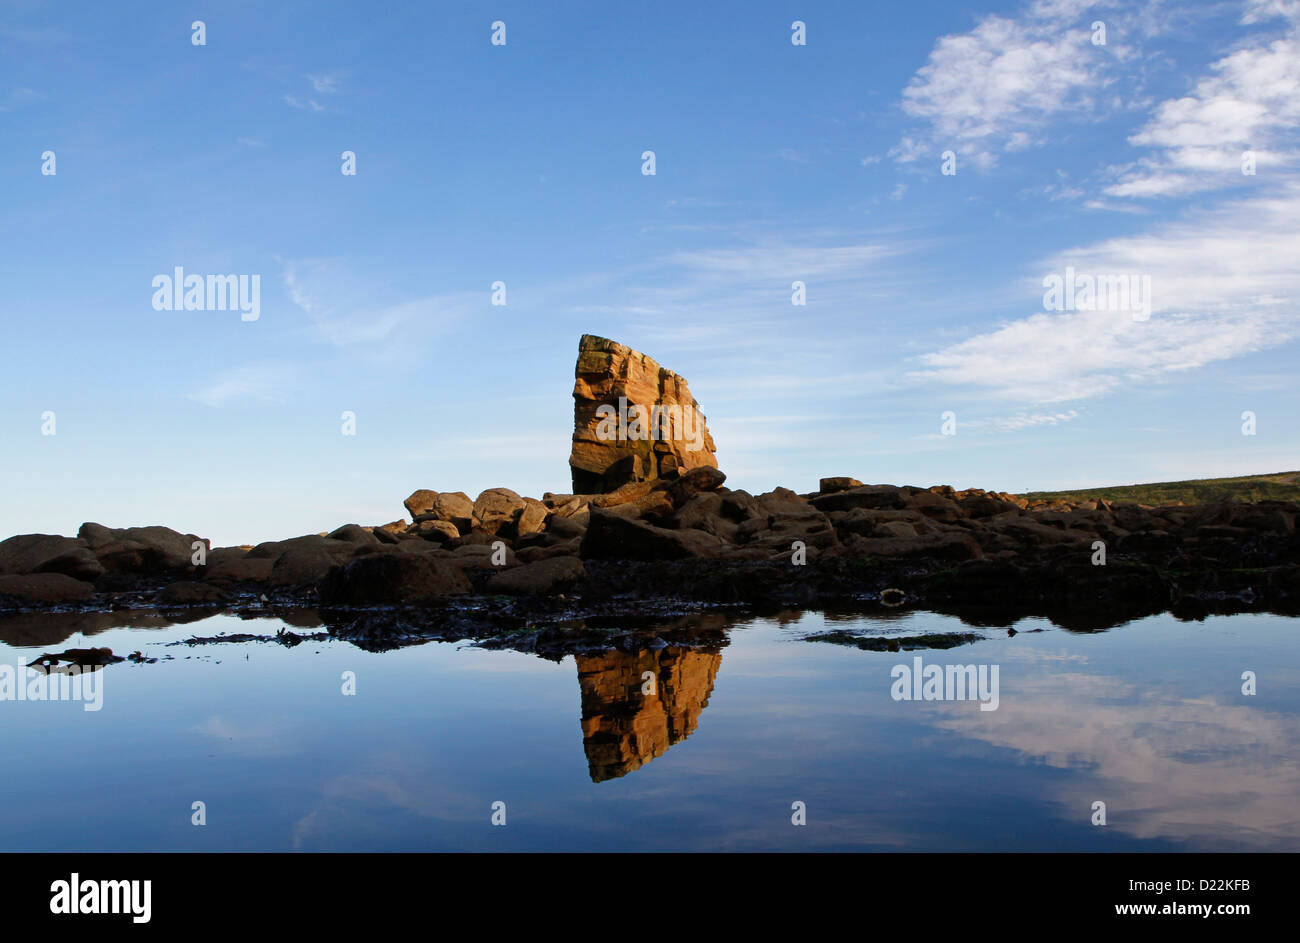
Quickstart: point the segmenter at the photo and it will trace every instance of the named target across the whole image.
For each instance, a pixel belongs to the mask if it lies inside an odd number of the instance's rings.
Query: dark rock
[[[81,602],[92,598],[94,591],[93,585],[59,573],[40,573],[36,574],[0,576],[0,598],[11,597],[21,603],[54,604]]]
[[[356,524],[345,524],[328,535],[329,539],[339,540],[358,545],[374,545],[381,541],[369,530]]]
[[[589,525],[581,546],[581,556],[586,559],[629,560],[674,560],[695,557],[717,556],[724,547],[723,542],[715,536],[696,530],[671,530],[621,516],[605,509],[592,509]]]
[[[486,584],[486,590],[490,593],[498,593],[514,595],[538,595],[552,592],[561,587],[585,579],[587,574],[581,560],[571,556],[554,556],[518,566],[493,575]]]
[[[163,606],[222,605],[229,601],[228,596],[219,587],[206,583],[187,581],[177,581],[168,585],[161,590],[158,596],[158,603]]]
[[[322,604],[347,606],[407,603],[469,592],[472,587],[460,568],[448,561],[423,554],[379,553],[364,556],[331,570],[320,584],[319,591]]]
[[[95,555],[82,540],[55,535],[29,534],[14,536],[0,542],[0,575],[10,575],[43,572],[59,573],[86,581],[95,581],[105,570]]]

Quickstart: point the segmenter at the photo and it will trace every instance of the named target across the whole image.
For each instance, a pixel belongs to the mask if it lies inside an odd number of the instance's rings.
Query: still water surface
[[[1037,851],[1300,850],[1300,619],[1240,614],[1187,624],[1161,615],[1095,634],[1075,634],[1034,619],[1006,629],[980,629],[981,641],[944,651],[872,652],[804,639],[827,628],[890,636],[973,630],[953,617],[924,612],[834,619],[810,612],[733,622],[720,646],[596,652],[552,661],[529,654],[438,642],[374,654],[337,640],[287,647],[255,642],[191,648],[165,643],[223,633],[274,634],[281,622],[219,616],[182,626],[118,628],[68,636],[41,628],[41,617],[0,617],[0,665],[24,665],[46,651],[95,646],[159,657],[157,664],[111,664],[101,673],[103,708],[91,713],[75,702],[0,701],[0,851],[761,850],[948,850]],[[894,701],[890,669],[919,655],[925,663],[998,665],[998,709],[981,712],[977,701]],[[1244,671],[1257,672],[1257,695],[1242,694]],[[493,803],[505,802],[506,826],[491,825]],[[205,803],[207,825],[191,825],[194,802]],[[794,802],[805,803],[807,825],[792,825]],[[1091,825],[1097,801],[1106,803],[1106,826]],[[355,696],[342,694],[344,672],[355,672]],[[654,677],[655,695],[644,695],[646,671]]]

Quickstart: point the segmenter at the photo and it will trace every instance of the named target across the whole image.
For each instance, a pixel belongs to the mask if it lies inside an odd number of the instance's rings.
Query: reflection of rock
[[[707,704],[721,660],[721,653],[671,647],[632,654],[616,651],[601,654],[575,656],[581,693],[584,745],[593,782],[599,782],[625,775],[666,752],[668,748],[694,732],[701,712]],[[653,672],[655,694],[643,694],[644,672]]]

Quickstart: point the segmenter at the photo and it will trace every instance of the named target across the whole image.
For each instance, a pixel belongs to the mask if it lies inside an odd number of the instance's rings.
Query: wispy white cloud
[[[1024,5],[1016,16],[985,15],[970,32],[941,36],[902,94],[901,110],[924,124],[907,132],[888,154],[898,163],[907,164],[950,149],[982,168],[992,167],[1002,155],[1044,145],[1054,131],[1052,120],[1067,116],[1091,120],[1104,117],[1141,99],[1142,78],[1132,76],[1121,95],[1119,65],[1142,60],[1142,44],[1170,30],[1175,21],[1196,16],[1196,12],[1170,6],[1159,0],[1037,0]]]
[[[261,363],[241,366],[230,370],[218,377],[205,387],[189,394],[190,398],[211,407],[218,407],[234,402],[276,403],[285,402],[300,388],[301,378],[299,370],[295,365],[278,363]]]
[[[6,92],[0,93],[0,112],[6,112],[34,104],[43,99],[44,95],[30,88],[19,86],[11,89]]]
[[[1046,118],[1062,112],[1092,112],[1107,69],[1116,57],[1112,47],[1092,45],[1090,30],[1076,20],[1092,4],[1057,2],[1031,4],[1019,19],[987,15],[969,33],[942,36],[903,93],[902,110],[911,117],[924,120],[929,126],[929,144],[905,136],[890,154],[900,163],[908,163],[925,154],[950,149],[984,167],[994,164],[1000,154],[1029,147],[1042,141]]]
[[[1057,426],[1077,419],[1082,414],[1077,410],[1072,409],[1064,412],[1027,414],[1023,413],[1010,416],[985,418],[962,421],[963,428],[979,431],[1006,433],[1039,426]]]
[[[375,299],[387,293],[386,287],[355,276],[347,266],[335,259],[289,260],[283,263],[282,282],[292,302],[308,316],[318,339],[337,347],[363,346],[392,353],[408,352],[418,356],[421,344],[489,305],[489,292],[454,292],[388,303],[376,303]]]
[[[1252,152],[1259,175],[1295,166],[1300,153],[1300,32],[1294,24],[1287,35],[1256,46],[1240,49],[1210,65],[1211,74],[1199,80],[1188,95],[1163,101],[1146,124],[1128,139],[1133,146],[1149,149],[1152,154],[1119,171],[1118,179],[1105,189],[1112,196],[1131,198],[1168,197],[1238,185],[1252,178],[1243,173],[1244,152]],[[1250,11],[1274,7],[1283,11],[1285,4],[1255,4]],[[1262,12],[1246,13],[1250,22],[1266,20]]]
[[[910,374],[914,381],[958,385],[1021,402],[1050,403],[1083,399],[1283,344],[1300,335],[1300,232],[1293,221],[1300,216],[1300,187],[1291,187],[1280,197],[1243,200],[1157,227],[1147,234],[1110,240],[1045,260],[1042,272],[1060,272],[1070,265],[1080,272],[1148,274],[1151,278],[1154,314],[1147,321],[1136,321],[1126,312],[1103,311],[1033,314],[920,357],[923,368]]]
[[[339,72],[329,72],[331,73],[307,74],[305,77],[311,84],[315,92],[322,94],[333,94],[339,92],[344,74]]]
[[[296,109],[303,110],[309,110],[313,112],[320,112],[324,110],[323,106],[313,99],[303,99],[290,94],[285,94],[281,99],[287,104]]]

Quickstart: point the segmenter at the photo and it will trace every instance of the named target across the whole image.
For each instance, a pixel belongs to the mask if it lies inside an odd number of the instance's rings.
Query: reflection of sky
[[[1064,816],[1086,817],[1096,799],[1106,802],[1109,827],[1140,838],[1191,837],[1214,847],[1300,849],[1300,722],[1294,712],[1283,713],[1241,693],[1239,678],[1248,661],[1226,662],[1218,684],[1210,689],[1189,684],[1172,671],[1153,678],[1115,678],[1085,664],[1045,673],[1034,670],[1044,663],[1032,650],[1004,658],[1004,679],[1010,666],[1018,670],[1015,690],[997,712],[975,717],[948,704],[938,727],[1018,753],[1023,761],[1042,763],[1054,768],[1084,771],[1085,775],[1066,779],[1054,797]],[[1276,681],[1265,668],[1266,686]]]
[[[902,656],[799,641],[806,633],[855,625],[810,615],[734,628],[697,731],[622,779],[591,783],[583,748],[575,663],[438,643],[378,655],[338,642],[169,649],[161,641],[222,632],[274,632],[275,623],[220,618],[167,629],[107,629],[93,643],[170,659],[151,665],[118,664],[105,670],[103,711],[87,714],[79,704],[0,703],[0,747],[11,760],[0,793],[0,849],[124,849],[192,850],[675,849],[1080,850],[1297,849],[1300,772],[1300,658],[1293,647],[1294,619],[1242,616],[1181,624],[1163,615],[1096,635],[986,631],[987,640],[947,651],[921,653],[927,664],[1000,664],[1001,702],[997,712],[980,712],[976,703],[895,702],[889,697],[890,669]],[[955,619],[921,613],[906,619],[906,632],[962,630]],[[0,663],[30,662],[33,651],[0,645]],[[1240,695],[1240,673],[1259,672],[1259,696]],[[1089,825],[1091,802],[1107,802],[1109,826]],[[507,802],[507,827],[490,826],[491,803]],[[807,803],[808,826],[790,825],[790,803]],[[209,825],[190,826],[190,805],[205,801]],[[357,674],[357,696],[340,694],[342,671]]]

